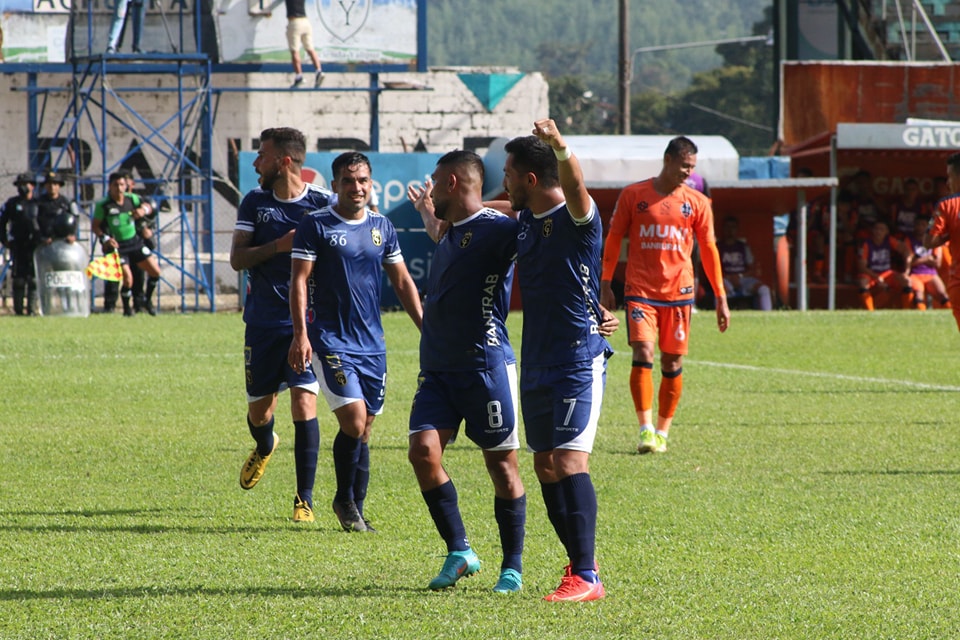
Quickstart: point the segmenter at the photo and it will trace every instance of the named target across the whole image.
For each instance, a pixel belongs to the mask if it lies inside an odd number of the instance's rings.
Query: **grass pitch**
[[[691,353],[684,364],[684,394],[665,456],[635,455],[637,428],[627,383],[631,357],[622,332],[614,337],[604,407],[591,468],[599,500],[598,558],[609,597],[597,603],[549,604],[539,599],[557,585],[565,559],[546,517],[528,454],[520,458],[529,504],[523,592],[508,596],[491,593],[500,558],[491,487],[478,452],[465,438],[447,450],[446,465],[455,481],[470,539],[484,563],[482,573],[443,593],[424,590],[443,562],[444,551],[406,460],[406,417],[417,374],[417,335],[404,314],[387,314],[389,393],[385,414],[377,419],[372,449],[373,476],[366,510],[380,534],[343,534],[329,508],[334,482],[329,450],[336,427],[331,415],[321,410],[321,459],[315,496],[316,524],[293,525],[293,430],[285,394],[277,414],[281,444],[262,482],[249,493],[238,488],[238,471],[252,445],[244,421],[241,318],[235,314],[73,319],[0,318],[0,441],[4,446],[0,491],[0,638],[584,638],[947,638],[960,636],[960,430],[960,338],[949,312],[735,313],[729,332],[720,336],[709,312],[694,316]],[[518,347],[520,315],[512,315],[511,330]]]

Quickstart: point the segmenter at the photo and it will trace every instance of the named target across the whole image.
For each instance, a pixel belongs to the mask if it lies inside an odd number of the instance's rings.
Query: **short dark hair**
[[[127,176],[125,172],[121,171],[117,171],[109,174],[109,182],[111,183],[117,180],[123,179],[125,180]]]
[[[477,173],[481,182],[485,174],[485,170],[482,159],[477,153],[467,150],[454,150],[443,155],[437,162],[437,166],[464,167]]]
[[[534,173],[539,181],[546,187],[552,187],[559,184],[559,175],[558,162],[552,148],[547,144],[535,136],[531,135],[514,138],[505,145],[505,151],[512,156],[514,164],[523,171]]]
[[[288,127],[281,127],[277,128],[269,128],[262,131],[260,135],[260,141],[271,140],[280,152],[290,157],[295,164],[301,165],[305,162],[306,146],[306,139],[303,133],[296,129]]]
[[[947,159],[947,166],[953,168],[955,172],[960,173],[960,152],[957,152],[950,155]]]
[[[372,166],[368,157],[362,153],[355,151],[348,151],[339,155],[333,160],[331,168],[332,172],[333,180],[338,180],[343,169],[359,165],[367,165],[372,175]]]
[[[695,155],[699,152],[695,142],[684,136],[679,136],[672,139],[668,144],[663,155],[679,159],[687,155]]]

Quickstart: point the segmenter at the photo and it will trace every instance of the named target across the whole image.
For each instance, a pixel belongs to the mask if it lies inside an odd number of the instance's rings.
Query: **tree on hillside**
[[[680,133],[720,135],[727,137],[742,155],[764,155],[775,138],[774,122],[772,50],[765,42],[755,42],[746,44],[717,45],[716,52],[724,58],[724,65],[712,70],[695,74],[691,85],[685,90],[665,97],[661,93],[649,91],[633,96],[631,103],[631,129],[636,133]],[[755,35],[767,34],[772,24],[770,8],[765,11],[765,20],[755,24],[753,30]]]
[[[558,123],[564,133],[584,135],[589,134],[616,134],[616,106],[588,87],[581,76],[564,75],[549,79],[550,116]]]

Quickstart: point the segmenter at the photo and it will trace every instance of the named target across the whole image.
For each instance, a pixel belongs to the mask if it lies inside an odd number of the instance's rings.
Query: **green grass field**
[[[235,314],[59,319],[0,318],[0,439],[4,446],[0,491],[0,638],[531,638],[951,638],[960,636],[960,336],[949,312],[735,313],[730,331],[720,336],[709,312],[694,316],[691,354],[685,362],[684,393],[666,456],[635,455],[637,427],[627,386],[630,357],[622,332],[616,338],[592,469],[599,500],[598,557],[608,596],[604,601],[571,605],[540,601],[557,584],[566,560],[547,520],[527,453],[520,460],[530,502],[523,593],[507,596],[491,593],[500,559],[491,488],[478,451],[465,439],[448,449],[446,464],[456,483],[471,542],[484,562],[484,570],[449,592],[425,591],[445,554],[406,460],[406,416],[417,373],[416,334],[404,314],[387,315],[390,377],[387,409],[374,426],[372,482],[366,510],[380,534],[343,534],[329,508],[334,483],[329,451],[335,427],[331,415],[321,411],[322,446],[316,493],[318,522],[301,527],[290,522],[294,487],[291,425],[285,395],[277,416],[282,442],[262,482],[249,493],[238,488],[238,471],[252,444],[244,422],[241,318]],[[514,314],[510,324],[518,347],[520,315]]]

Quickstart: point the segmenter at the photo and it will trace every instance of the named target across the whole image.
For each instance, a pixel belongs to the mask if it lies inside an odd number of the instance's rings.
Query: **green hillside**
[[[432,66],[471,65],[515,66],[526,72],[541,71],[551,85],[551,115],[567,123],[567,130],[577,133],[613,133],[617,131],[618,1],[533,0],[528,2],[501,0],[431,0],[428,6],[428,64]],[[675,51],[638,54],[635,58],[631,127],[635,134],[676,132],[727,135],[742,153],[763,154],[773,140],[772,68],[770,47],[758,44],[721,47],[704,46]],[[771,5],[770,0],[633,0],[630,4],[630,49],[667,44],[704,42],[766,33]]]

